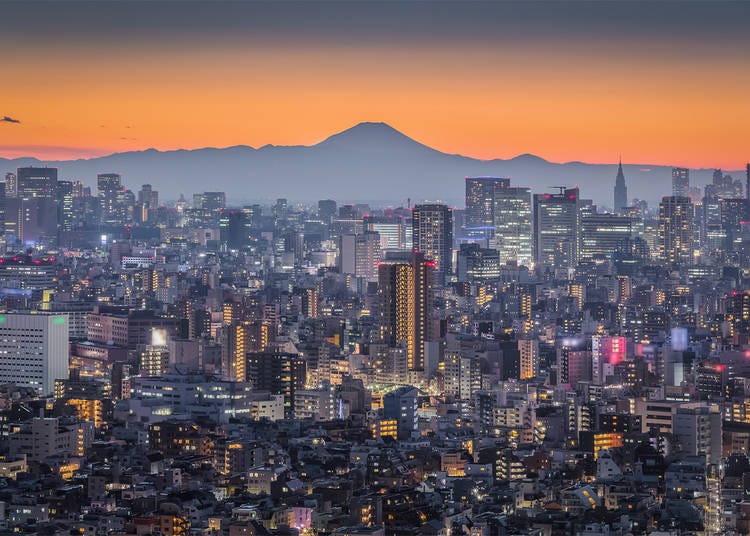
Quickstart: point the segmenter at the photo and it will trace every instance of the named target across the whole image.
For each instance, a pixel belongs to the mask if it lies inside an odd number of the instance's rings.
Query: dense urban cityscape
[[[688,168],[673,168],[671,192],[655,207],[629,197],[622,163],[612,177],[612,206],[599,208],[574,184],[539,192],[503,177],[465,177],[466,207],[429,202],[389,208],[324,199],[312,204],[235,205],[223,192],[205,191],[166,205],[148,183],[136,189],[117,173],[98,174],[95,187],[60,177],[54,167],[21,167],[0,182],[5,257],[0,258],[0,522],[3,533],[44,534],[330,536],[701,535],[750,533],[750,184],[750,164],[744,181],[717,170],[706,187],[692,185]]]

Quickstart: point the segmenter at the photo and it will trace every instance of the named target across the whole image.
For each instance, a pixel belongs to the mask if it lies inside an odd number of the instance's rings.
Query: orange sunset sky
[[[54,4],[3,3],[5,30],[0,38],[1,89],[0,114],[21,122],[0,121],[0,157],[35,156],[44,160],[83,158],[130,150],[217,147],[236,145],[309,145],[361,121],[385,121],[411,137],[442,151],[489,159],[532,153],[553,161],[614,162],[621,153],[626,162],[740,169],[750,158],[750,55],[747,4],[609,3],[342,3],[178,3],[98,4],[65,2]]]

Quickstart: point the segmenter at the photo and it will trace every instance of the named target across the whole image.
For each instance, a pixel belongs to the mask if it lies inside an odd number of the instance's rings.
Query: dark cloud
[[[746,2],[726,1],[655,2],[651,1],[504,1],[449,1],[382,2],[365,0],[354,2],[328,1],[197,1],[179,3],[167,1],[131,2],[113,0],[106,2],[9,2],[4,9],[4,30],[0,36],[0,42],[22,43],[27,20],[33,20],[37,33],[35,39],[54,43],[74,41],[98,42],[101,37],[116,41],[139,39],[157,42],[203,39],[209,42],[226,36],[250,43],[355,43],[468,42],[505,43],[520,40],[527,42],[565,38],[620,40],[654,39],[669,43],[717,38],[725,42],[737,40],[748,43],[747,25],[750,17]]]
[[[7,116],[2,116],[4,117],[0,118],[0,122],[13,123],[17,124],[22,122],[20,120]]]

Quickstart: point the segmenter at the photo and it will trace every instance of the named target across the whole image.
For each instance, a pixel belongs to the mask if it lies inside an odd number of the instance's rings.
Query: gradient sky
[[[415,139],[442,151],[488,159],[533,153],[553,161],[614,162],[621,153],[625,162],[740,169],[750,157],[750,5],[744,2],[716,3],[662,1],[653,3],[433,2],[231,3],[1,2],[0,61],[2,68],[0,114],[22,122],[0,121],[0,157],[36,156],[46,160],[80,158],[147,148],[168,149],[239,145],[310,145],[361,121],[385,121]]]

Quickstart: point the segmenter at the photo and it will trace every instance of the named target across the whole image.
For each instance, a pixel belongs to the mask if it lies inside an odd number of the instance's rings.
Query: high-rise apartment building
[[[518,339],[519,363],[519,379],[530,379],[539,375],[540,369],[540,356],[538,339]]]
[[[465,185],[465,233],[468,238],[484,238],[488,239],[494,237],[495,221],[495,196],[497,191],[508,188],[510,184],[510,178],[484,177],[467,177]]]
[[[532,213],[530,188],[524,187],[509,187],[495,189],[493,214],[494,220],[494,236],[491,243],[498,251],[501,264],[515,263],[520,266],[530,266],[532,261]]]
[[[412,213],[412,223],[413,245],[414,249],[424,254],[426,258],[436,263],[436,272],[443,277],[452,273],[452,229],[453,223],[451,210],[448,206],[440,204],[424,204],[414,206]]]
[[[689,169],[676,167],[672,169],[672,196],[688,197],[690,188],[689,173]]]
[[[395,346],[403,344],[407,351],[407,361],[409,370],[424,370],[424,343],[431,338],[430,312],[432,308],[433,294],[433,273],[435,269],[435,261],[426,260],[424,253],[413,253],[402,259],[393,259],[382,262],[378,269],[379,324],[380,330],[380,338],[384,343]]]
[[[0,384],[12,383],[21,386],[27,386],[36,389],[40,395],[48,395],[53,393],[55,380],[68,378],[68,364],[69,344],[68,321],[65,315],[51,315],[6,313],[0,315]]]
[[[693,258],[693,206],[689,197],[679,196],[667,196],[662,198],[659,210],[659,249],[661,258],[663,262],[677,265],[692,264]]]
[[[247,381],[254,391],[269,391],[273,395],[284,395],[284,416],[288,419],[294,418],[294,403],[296,391],[304,389],[306,378],[306,368],[305,361],[299,355],[280,352],[255,352],[247,354],[247,363],[246,367]]]
[[[543,266],[554,269],[559,268],[566,269],[575,267],[578,261],[579,253],[579,233],[581,214],[578,188],[566,189],[561,187],[561,192],[554,194],[534,194],[533,242],[535,263],[539,266]]]

